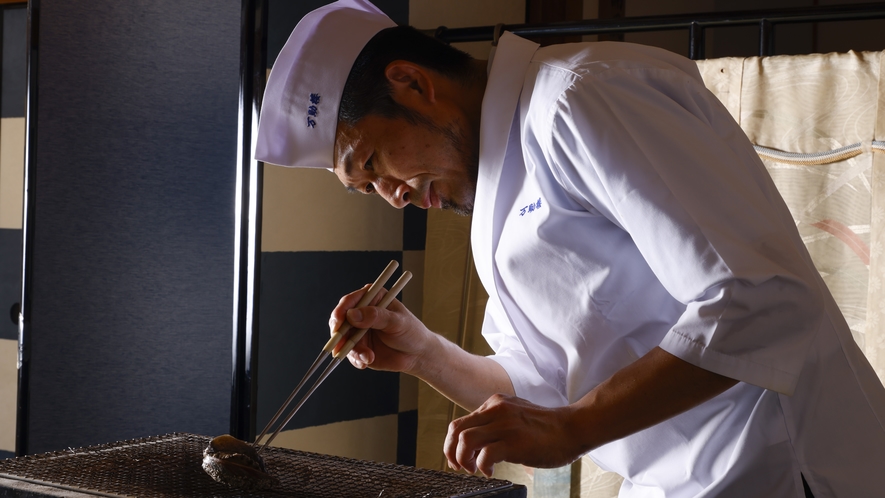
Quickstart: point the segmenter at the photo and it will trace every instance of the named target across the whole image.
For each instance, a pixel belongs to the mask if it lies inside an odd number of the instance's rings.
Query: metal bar
[[[865,4],[835,5],[754,11],[715,12],[690,15],[686,14],[608,19],[594,19],[543,24],[516,24],[506,26],[506,30],[523,37],[531,37],[561,35],[583,35],[688,29],[695,23],[701,28],[746,26],[757,25],[764,19],[775,24],[860,20],[885,18],[885,1]],[[492,39],[494,26],[480,26],[478,27],[454,28],[441,27],[424,31],[449,43],[475,41],[486,41]]]
[[[26,139],[24,166],[24,199],[22,269],[22,291],[19,321],[18,372],[15,452],[17,456],[27,455],[29,447],[29,400],[31,325],[31,295],[33,270],[35,191],[36,180],[34,174],[36,168],[37,104],[39,25],[40,0],[30,0],[28,6],[27,52]]]
[[[767,19],[762,19],[759,23],[759,56],[769,56],[774,54],[774,24]]]
[[[256,378],[258,338],[257,285],[259,274],[260,249],[262,164],[251,158],[258,122],[258,116],[266,78],[266,46],[267,0],[242,0],[242,9],[238,147],[237,158],[234,282],[231,406],[230,431],[233,436],[243,440],[251,440],[255,431],[256,401]]]
[[[692,23],[689,32],[689,58],[693,60],[705,59],[705,28],[697,23]]]

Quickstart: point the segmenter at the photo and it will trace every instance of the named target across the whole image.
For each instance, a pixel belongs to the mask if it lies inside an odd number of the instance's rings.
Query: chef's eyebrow
[[[351,149],[345,154],[344,161],[344,170],[345,176],[349,177],[353,168],[353,150]]]
[[[353,151],[351,148],[345,155],[343,159],[344,165],[344,172],[345,178],[349,178],[353,169]],[[352,185],[344,185],[348,193],[360,193],[362,192]]]
[[[350,178],[350,172],[353,171],[353,149],[349,149],[344,155],[344,178]],[[354,186],[345,184],[344,187],[349,193],[360,192]]]

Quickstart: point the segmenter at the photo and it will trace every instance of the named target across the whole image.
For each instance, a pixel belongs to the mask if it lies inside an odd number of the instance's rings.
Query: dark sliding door
[[[24,335],[19,406],[17,453],[33,453],[178,431],[212,435],[230,431],[235,225],[242,1],[205,1],[31,0],[28,144],[26,164]]]

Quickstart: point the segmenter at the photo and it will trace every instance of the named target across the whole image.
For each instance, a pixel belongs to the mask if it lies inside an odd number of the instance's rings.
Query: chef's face
[[[336,138],[334,160],[334,172],[348,190],[368,194],[379,194],[395,208],[401,208],[410,203],[422,209],[433,207],[451,210],[459,214],[468,215],[472,212],[476,187],[478,156],[478,140],[472,138],[467,125],[455,119],[441,126],[428,119],[409,120],[403,117],[389,118],[370,114],[352,126],[339,122]]]

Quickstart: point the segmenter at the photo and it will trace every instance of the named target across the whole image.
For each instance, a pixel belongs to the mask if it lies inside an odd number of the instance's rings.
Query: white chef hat
[[[255,153],[256,160],[283,166],[332,168],[333,152],[338,112],[344,86],[352,66],[362,49],[374,35],[383,29],[397,25],[372,4],[364,0],[340,0],[310,12],[298,23],[278,56],[269,76],[262,104]]]

